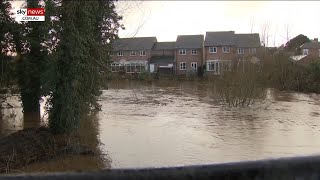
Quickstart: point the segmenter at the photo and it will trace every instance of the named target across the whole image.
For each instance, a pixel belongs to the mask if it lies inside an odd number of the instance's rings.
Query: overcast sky
[[[289,35],[292,38],[299,34],[303,34],[312,39],[320,36],[320,25],[319,21],[320,13],[320,1],[144,1],[141,3],[137,1],[126,2],[121,0],[118,4],[118,8],[124,18],[122,22],[125,26],[126,30],[120,32],[120,37],[130,37],[134,35],[138,37],[145,36],[156,36],[159,41],[175,41],[177,35],[190,34],[205,34],[206,31],[227,31],[232,30],[238,33],[250,33],[251,29],[256,33],[260,33],[261,37],[262,27],[268,23],[269,31],[269,46],[278,45],[286,42],[287,33],[285,26],[289,25]]]
[[[255,33],[260,33],[260,38],[264,26],[268,23],[269,31],[269,46],[278,46],[286,42],[287,32],[285,28],[287,25],[289,28],[289,35],[292,38],[302,33],[312,39],[320,36],[320,25],[319,21],[320,13],[320,1],[117,1],[117,7],[118,11],[124,18],[122,22],[125,26],[126,30],[120,30],[120,37],[130,37],[134,36],[139,37],[152,36],[156,36],[159,41],[175,41],[177,35],[198,34],[205,34],[206,31],[228,31],[232,30],[238,33],[250,33],[251,29]],[[16,9],[22,1],[14,1]]]

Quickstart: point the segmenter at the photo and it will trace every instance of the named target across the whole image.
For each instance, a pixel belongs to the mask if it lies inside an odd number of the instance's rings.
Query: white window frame
[[[123,56],[123,51],[118,51],[118,56]]]
[[[238,54],[244,54],[244,50],[245,52],[244,48],[238,48]]]
[[[195,72],[197,72],[197,67],[198,69],[197,62],[191,62],[190,66],[191,64],[191,70]],[[194,66],[195,64],[195,68]]]
[[[146,51],[145,50],[141,50],[140,52],[140,56],[146,56]]]
[[[309,49],[303,49],[303,55],[309,55]]]
[[[130,56],[136,56],[136,51],[130,51]]]
[[[206,67],[207,65],[206,69],[207,71],[212,72],[215,74],[220,74],[220,72],[221,60],[207,60],[206,63]],[[212,64],[215,66],[212,66],[210,65]],[[211,68],[213,67],[213,69]]]
[[[209,47],[209,53],[217,53],[217,47]]]
[[[140,73],[146,70],[146,65],[143,63],[129,63],[125,64],[125,69],[126,73]]]
[[[191,49],[191,55],[197,55],[197,49]]]
[[[187,51],[186,49],[179,49],[179,55],[186,55]]]
[[[110,67],[111,65],[111,71],[114,72],[118,72],[122,69],[121,68],[123,65],[117,62],[112,62],[114,63],[111,63]]]
[[[186,62],[180,62],[180,70],[186,70]],[[184,64],[184,66],[183,65]],[[183,68],[184,67],[184,68]]]
[[[226,46],[223,46],[222,48],[222,52],[225,53],[230,53],[230,47]]]

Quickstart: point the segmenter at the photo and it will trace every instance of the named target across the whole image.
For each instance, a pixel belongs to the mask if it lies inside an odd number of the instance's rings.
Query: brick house
[[[305,55],[316,58],[316,57],[320,57],[320,41],[319,43],[318,38],[313,39],[315,40],[311,40],[311,41],[306,43],[301,46],[302,51],[302,55]]]
[[[206,66],[206,72],[211,73],[217,75],[221,74],[225,70],[231,69],[231,64],[233,61],[257,59],[256,54],[260,51],[261,47],[259,34],[237,34],[233,31],[220,31],[216,32],[206,32],[206,35],[204,43],[204,63]]]
[[[157,72],[161,71],[170,73],[170,74],[174,73],[174,69],[175,53],[175,42],[156,42],[151,52],[150,68],[150,72]]]
[[[310,42],[305,43],[299,47],[302,49],[302,54],[300,55],[295,56],[291,56],[291,59],[296,62],[304,64],[309,64],[313,62],[315,60],[320,58],[320,43],[318,40],[318,38],[314,38],[316,39],[310,41]]]
[[[203,48],[204,36],[202,35],[179,35],[176,40],[175,49],[176,69],[176,74],[180,75],[183,74],[192,73],[196,73],[198,69],[198,67],[202,66],[203,58]]]
[[[111,64],[111,71],[114,72],[119,72],[123,71],[127,73],[139,73],[144,71],[148,71],[148,65],[150,61],[151,57],[151,52],[155,43],[157,41],[156,37],[135,37],[133,38],[122,38],[114,40],[112,45],[113,49],[111,56],[112,63]]]

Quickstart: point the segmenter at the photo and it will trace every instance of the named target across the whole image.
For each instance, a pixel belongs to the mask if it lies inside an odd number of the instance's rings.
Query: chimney
[[[314,41],[317,42],[318,42],[318,38],[314,38]]]

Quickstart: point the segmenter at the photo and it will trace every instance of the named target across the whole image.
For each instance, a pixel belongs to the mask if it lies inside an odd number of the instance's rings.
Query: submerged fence
[[[26,174],[7,176],[0,176],[0,179],[19,180],[30,180],[34,179],[49,180],[58,179],[56,180],[68,179],[81,180],[90,179],[106,179],[110,180],[119,179],[148,179],[152,180],[165,179],[171,180],[172,179],[206,179],[229,180],[245,180],[252,179],[256,180],[269,179],[279,179],[302,180],[308,179],[309,180],[316,180],[320,179],[320,156],[311,156],[307,157],[302,157],[286,158],[254,161],[231,163],[215,164],[211,165],[189,166],[183,167],[139,169],[117,169],[98,172],[65,173],[45,174]]]

